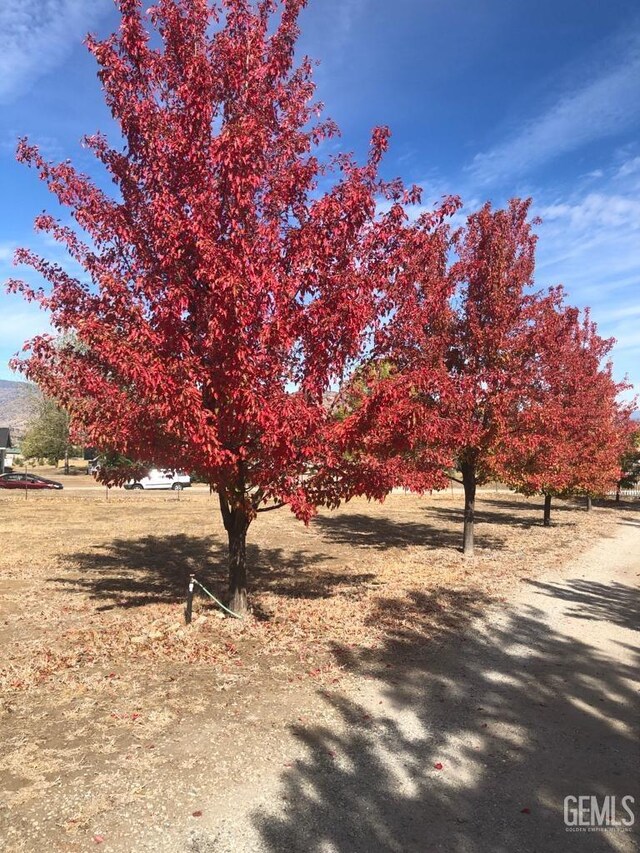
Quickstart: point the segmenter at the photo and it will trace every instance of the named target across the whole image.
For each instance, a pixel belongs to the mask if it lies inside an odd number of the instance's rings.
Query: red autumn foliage
[[[403,260],[389,292],[389,319],[377,337],[378,374],[371,370],[344,429],[363,434],[379,454],[383,447],[394,468],[404,466],[403,481],[415,489],[443,486],[446,470],[459,469],[465,489],[464,553],[473,553],[473,517],[476,486],[497,475],[497,455],[507,441],[513,453],[521,453],[536,437],[519,429],[523,409],[537,379],[537,350],[539,338],[534,320],[540,297],[529,290],[533,282],[535,239],[528,219],[529,201],[513,200],[507,209],[494,211],[489,204],[467,218],[465,226],[452,233],[445,220],[458,204],[449,199],[438,213],[421,218],[405,237]]]
[[[588,318],[581,324],[578,311],[565,307],[561,288],[540,292],[533,291],[536,241],[529,218],[530,200],[513,199],[505,210],[493,210],[489,203],[467,218],[465,226],[452,233],[446,218],[456,210],[456,199],[449,199],[437,213],[425,216],[405,232],[385,305],[388,317],[376,336],[376,346],[369,368],[351,386],[342,434],[351,453],[371,453],[386,464],[390,477],[417,490],[442,487],[446,472],[454,480],[459,470],[465,493],[464,553],[473,555],[473,529],[476,486],[493,478],[505,480],[532,493],[547,487],[559,492],[600,493],[615,473],[620,449],[616,434],[629,411],[615,401],[624,386],[613,382],[610,366],[601,365],[612,344],[599,338]]]
[[[450,384],[450,403],[447,416],[457,433],[456,467],[461,473],[465,494],[465,524],[463,547],[465,554],[474,554],[474,507],[476,486],[501,475],[500,456],[506,446],[512,454],[521,456],[538,443],[539,435],[523,426],[523,421],[539,382],[540,351],[545,339],[537,319],[541,300],[554,297],[533,292],[536,240],[529,217],[530,200],[513,199],[506,209],[493,211],[490,204],[468,217],[465,227],[459,231],[454,240],[457,258],[451,269],[456,301],[447,356],[447,377]]]
[[[42,335],[29,343],[30,353],[15,365],[70,412],[74,426],[87,443],[131,458],[194,471],[217,491],[230,545],[231,607],[240,612],[246,607],[245,536],[255,512],[285,503],[302,519],[308,520],[318,502],[337,503],[347,485],[337,475],[317,476],[311,489],[307,475],[321,464],[330,420],[322,395],[359,363],[380,313],[379,300],[404,203],[418,199],[398,182],[382,183],[377,171],[389,137],[385,127],[373,131],[369,159],[362,166],[343,153],[322,164],[317,148],[338,133],[333,122],[319,120],[309,59],[294,62],[298,16],[306,0],[224,0],[160,0],[145,14],[137,0],[119,0],[121,29],[102,42],[89,37],[107,103],[125,141],[116,149],[99,133],[84,140],[117,187],[112,197],[68,161],[52,165],[24,139],[17,158],[34,167],[80,229],[43,214],[35,226],[62,244],[85,275],[78,277],[27,249],[18,251],[16,261],[32,266],[47,280],[48,289],[36,291],[16,280],[9,287],[42,304],[63,341]],[[365,481],[351,478],[349,494],[366,489]],[[111,483],[131,475],[107,469]],[[389,213],[378,214],[379,198],[389,201]]]
[[[406,226],[388,261],[388,285],[381,303],[383,319],[377,330],[369,359],[354,376],[337,401],[341,425],[335,432],[341,453],[346,453],[383,495],[394,485],[402,485],[418,491],[444,487],[448,481],[445,471],[452,463],[458,436],[445,415],[450,388],[447,378],[446,357],[454,314],[451,307],[452,281],[446,266],[452,238],[448,220],[460,206],[457,198],[447,198],[436,211],[422,215],[415,224]]]
[[[615,341],[600,337],[588,311],[582,317],[577,309],[563,306],[561,291],[556,291],[556,298],[541,303],[537,325],[547,338],[545,346],[540,348],[540,382],[536,397],[531,400],[526,413],[526,428],[537,436],[537,444],[527,453],[516,457],[507,447],[502,453],[503,479],[523,494],[545,494],[544,524],[549,525],[551,498],[555,495],[602,495],[613,490],[620,477],[620,461],[633,429],[632,415],[635,403],[620,403],[618,397],[630,385],[614,381],[609,354]]]
[[[103,42],[89,37],[107,103],[125,141],[116,149],[99,133],[85,139],[117,188],[112,197],[70,163],[52,164],[24,139],[17,157],[34,168],[75,221],[74,227],[43,213],[35,225],[63,245],[84,274],[80,277],[24,248],[15,259],[36,269],[48,283],[42,291],[14,279],[8,286],[49,311],[57,336],[38,336],[14,364],[70,412],[75,433],[112,455],[174,468],[177,460],[216,490],[229,539],[230,605],[237,613],[246,609],[246,533],[256,513],[285,505],[306,522],[320,504],[334,506],[358,493],[382,499],[395,484],[419,490],[442,487],[457,468],[465,489],[464,552],[472,554],[475,487],[493,477],[505,478],[524,491],[599,493],[616,472],[611,445],[619,457],[629,411],[614,401],[619,387],[601,362],[611,347],[562,303],[562,291],[532,292],[536,240],[528,216],[531,202],[514,199],[504,211],[487,204],[455,232],[448,223],[460,204],[454,197],[409,225],[404,206],[418,201],[419,191],[378,177],[389,131],[376,128],[365,165],[343,154],[321,163],[318,147],[338,133],[334,123],[320,120],[308,58],[295,62],[298,16],[307,0],[160,0],[144,14],[139,0],[119,0],[121,29]],[[131,468],[103,467],[102,481],[115,484],[131,476]],[[329,407],[325,392],[347,384]]]

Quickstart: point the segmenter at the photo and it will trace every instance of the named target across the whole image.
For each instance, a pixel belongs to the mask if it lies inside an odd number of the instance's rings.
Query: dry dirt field
[[[83,851],[100,844],[102,850],[170,850],[169,838],[187,837],[213,802],[220,816],[232,810],[237,791],[257,785],[267,768],[290,766],[286,730],[319,719],[318,691],[328,687],[348,691],[353,662],[362,654],[374,655],[387,636],[406,630],[426,644],[459,629],[489,602],[504,602],[522,580],[556,568],[613,530],[619,509],[598,507],[590,513],[571,503],[555,502],[552,529],[542,529],[540,501],[486,490],[478,499],[477,556],[466,562],[459,552],[462,501],[459,495],[392,495],[383,506],[356,500],[335,513],[323,512],[307,529],[285,511],[263,514],[250,529],[248,554],[252,583],[253,617],[242,621],[223,618],[204,596],[196,599],[193,625],[183,625],[185,581],[192,571],[213,593],[224,596],[225,542],[215,500],[203,489],[181,494],[111,492],[85,490],[31,495],[0,493],[2,548],[0,555],[0,836],[7,851]]]

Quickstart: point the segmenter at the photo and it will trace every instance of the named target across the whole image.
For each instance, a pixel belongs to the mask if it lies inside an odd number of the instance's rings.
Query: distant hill
[[[0,380],[0,427],[9,427],[11,431],[13,440],[20,439],[24,434],[28,423],[32,416],[40,398],[40,393],[35,385],[25,382]]]

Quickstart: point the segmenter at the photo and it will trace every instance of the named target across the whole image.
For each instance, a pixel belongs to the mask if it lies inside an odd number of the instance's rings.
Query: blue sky
[[[389,124],[394,136],[384,172],[424,186],[427,199],[451,192],[461,195],[470,210],[488,199],[500,205],[513,195],[532,195],[543,224],[539,229],[537,285],[564,283],[573,304],[590,307],[602,333],[618,338],[613,357],[618,378],[627,373],[640,392],[640,10],[636,0],[400,0],[311,0],[302,17],[302,50],[321,61],[316,77],[320,97],[343,130],[341,147],[363,153],[373,124]],[[113,127],[103,104],[93,62],[81,43],[88,29],[103,34],[118,24],[111,0],[1,0],[0,9],[0,280],[16,274],[11,263],[14,247],[27,244],[59,260],[61,250],[33,234],[32,217],[46,208],[56,213],[54,204],[33,173],[14,161],[16,137],[27,134],[52,158],[70,158],[87,171],[95,168],[79,142],[81,134]],[[18,297],[0,293],[0,378],[12,378],[6,362],[26,338],[47,328],[46,317]]]

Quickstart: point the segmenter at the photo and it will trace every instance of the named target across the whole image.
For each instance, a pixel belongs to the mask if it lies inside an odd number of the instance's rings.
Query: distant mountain
[[[0,380],[0,427],[10,427],[13,441],[19,440],[24,434],[28,423],[34,413],[40,398],[40,393],[36,386],[26,382]]]

